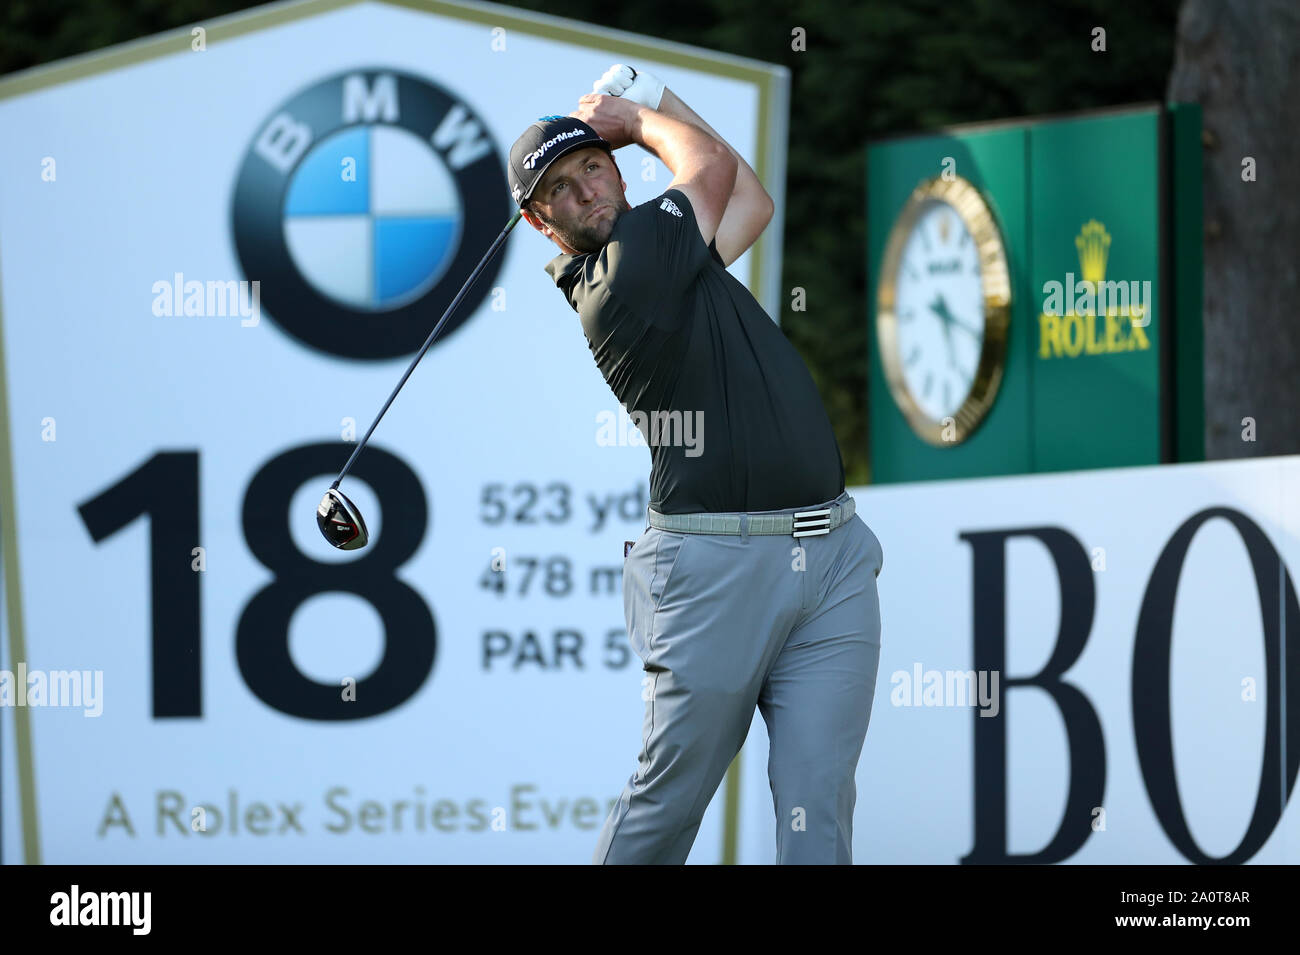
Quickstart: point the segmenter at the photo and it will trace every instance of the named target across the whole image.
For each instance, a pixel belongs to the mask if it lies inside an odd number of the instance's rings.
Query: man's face
[[[589,147],[564,156],[551,166],[533,193],[530,209],[523,213],[531,225],[549,239],[553,239],[566,253],[596,252],[605,245],[619,216],[631,208],[625,197],[626,183],[622,181],[612,156],[601,147]]]

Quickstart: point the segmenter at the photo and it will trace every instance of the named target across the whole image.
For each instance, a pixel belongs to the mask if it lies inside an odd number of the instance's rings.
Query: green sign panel
[[[1202,459],[1199,108],[1180,105],[1167,109],[1156,106],[1048,121],[1027,121],[951,130],[943,134],[877,143],[868,149],[868,260],[871,369],[869,398],[873,481],[886,482],[1151,464]],[[1010,282],[1000,280],[1003,260]]]

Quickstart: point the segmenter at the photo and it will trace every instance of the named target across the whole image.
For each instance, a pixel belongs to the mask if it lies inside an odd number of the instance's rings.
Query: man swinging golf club
[[[880,542],[855,512],[832,428],[803,360],[743,285],[725,269],[752,244],[771,218],[773,203],[751,168],[717,133],[653,76],[616,63],[567,116],[548,116],[530,126],[510,150],[511,194],[527,222],[561,249],[545,268],[578,315],[594,359],[618,400],[637,420],[651,452],[649,525],[625,559],[623,582],[627,633],[647,675],[642,745],[637,766],[604,824],[593,858],[594,863],[683,863],[687,857],[706,809],[747,734],[756,704],[767,722],[778,863],[851,863],[855,773],[868,725],[879,658],[881,626],[876,581],[884,560]],[[613,151],[634,143],[657,155],[674,174],[670,187],[648,202],[630,208]],[[705,424],[689,447],[663,423],[689,419]]]

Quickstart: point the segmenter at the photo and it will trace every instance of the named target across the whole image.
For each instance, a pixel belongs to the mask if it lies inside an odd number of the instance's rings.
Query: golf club
[[[322,534],[331,545],[342,550],[360,549],[367,544],[369,537],[365,522],[355,504],[337,489],[389,407],[450,316],[521,217],[523,212],[517,209],[450,304],[412,361],[371,425],[320,502],[317,511],[317,522]]]

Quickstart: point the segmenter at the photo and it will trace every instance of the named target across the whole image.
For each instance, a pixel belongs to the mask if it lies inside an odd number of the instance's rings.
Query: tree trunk
[[[1300,254],[1300,163],[1294,151],[1300,136],[1300,4],[1294,0],[1185,0],[1178,21],[1175,58],[1169,84],[1169,100],[1200,103],[1203,113],[1205,451],[1207,460],[1300,453],[1300,284],[1297,280],[1297,258]],[[1255,181],[1245,181],[1246,159],[1253,159]],[[1254,422],[1254,441],[1243,435],[1247,417]]]

